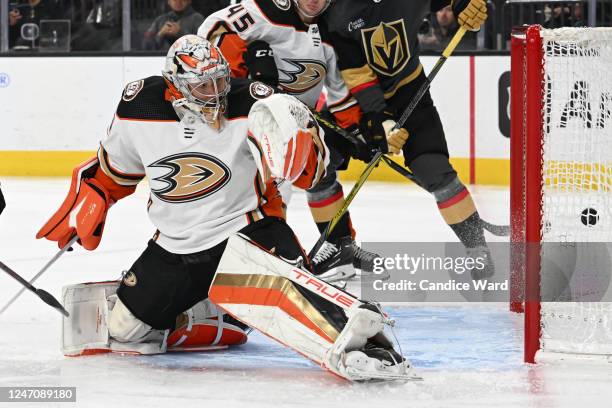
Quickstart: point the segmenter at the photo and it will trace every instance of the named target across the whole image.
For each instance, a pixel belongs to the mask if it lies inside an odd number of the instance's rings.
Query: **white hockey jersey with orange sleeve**
[[[134,186],[146,176],[150,189],[148,211],[150,219],[157,229],[155,240],[163,248],[173,253],[183,254],[198,252],[215,246],[244,227],[267,216],[285,217],[282,200],[273,181],[262,182],[248,143],[248,114],[253,103],[272,94],[273,89],[263,84],[244,79],[233,79],[228,97],[228,107],[222,122],[221,129],[217,131],[200,121],[187,116],[180,119],[173,109],[168,88],[163,78],[158,76],[130,83],[126,88],[106,137],[102,140],[98,155],[101,171],[117,185]],[[309,189],[322,175],[305,174],[293,184]],[[316,162],[321,159],[321,155],[313,152],[310,161]],[[308,163],[311,169],[317,163]]]
[[[198,34],[216,44],[230,64],[233,77],[248,77],[248,72],[243,55],[249,43],[258,40],[267,42],[273,51],[279,75],[279,86],[281,90],[298,98],[310,108],[314,108],[325,86],[328,106],[342,128],[359,122],[361,112],[356,101],[350,94],[341,76],[337,65],[335,52],[330,44],[324,27],[314,24],[307,25],[302,21],[289,0],[245,0],[238,4],[227,7],[210,15],[199,28]]]

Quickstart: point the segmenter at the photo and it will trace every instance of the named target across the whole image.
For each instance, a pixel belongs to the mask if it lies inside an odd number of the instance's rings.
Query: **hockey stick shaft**
[[[498,225],[490,223],[482,219],[480,219],[481,224],[483,228],[493,235],[498,236],[509,236],[510,228],[509,230],[509,225]],[[412,172],[390,159],[388,156],[383,155],[382,159],[384,160],[386,164],[408,179],[412,181],[418,185],[420,185]]]
[[[25,283],[27,283],[31,285],[45,272],[69,249],[74,245],[78,239],[78,236],[74,236],[71,240],[52,257],[43,267],[30,281]],[[21,295],[28,288],[25,284],[24,287],[20,289],[2,309],[0,309],[0,315],[11,306]]]
[[[465,28],[459,26],[459,28],[449,43],[425,80],[413,98],[392,129],[396,130],[403,126],[414,110],[424,95],[430,87],[432,82],[448,58],[454,51],[466,32]],[[352,137],[347,131],[336,124],[323,118],[318,112],[312,112],[316,119],[325,126],[335,131],[344,137],[352,141]],[[409,177],[415,177],[412,173],[406,169],[402,168],[402,173]],[[395,166],[394,169],[398,170]]]
[[[412,172],[394,161],[386,155],[382,155],[382,159],[389,167],[397,172],[404,177],[420,186],[420,184]],[[509,236],[509,225],[499,225],[493,224],[481,219],[481,222],[484,229],[496,236]],[[314,114],[315,118],[325,126],[337,132],[351,142],[353,142],[352,137],[346,130],[331,122],[323,118],[319,119],[319,115],[315,112]]]
[[[325,127],[332,130],[340,135],[344,138],[351,143],[357,143],[356,137],[346,130],[342,128],[337,124],[330,121],[323,117],[316,111],[313,114],[317,121]],[[396,163],[392,160],[386,155],[383,155],[382,158],[392,169],[396,171],[403,176],[416,183],[416,179],[413,173],[408,169]]]
[[[404,111],[393,128],[395,130],[401,128],[410,116],[424,95],[430,87],[432,82],[446,61],[454,51],[466,32],[466,29],[460,26],[459,28],[447,46],[442,53],[442,55],[438,60],[408,106]]]
[[[411,101],[395,125],[393,129],[399,129],[410,116],[422,98],[429,88],[433,80],[448,58],[454,51],[466,32],[462,26],[457,31],[445,49],[432,70]],[[379,163],[383,156],[379,150],[367,166],[362,173],[341,207],[331,220],[315,245],[308,254],[310,259],[316,254],[340,219],[344,215],[355,196],[367,179],[373,170]]]
[[[319,238],[318,240],[309,253],[309,258],[312,258],[319,250],[339,221],[346,212],[357,193],[365,182],[370,174],[380,161],[382,156],[382,152],[378,151],[370,162],[366,167],[345,199],[341,208],[337,212],[328,224],[326,228]]]
[[[57,310],[65,316],[69,318],[69,313],[64,309],[57,299],[47,292],[41,289],[38,289],[35,287],[6,265],[0,261],[0,269],[4,270],[8,274],[16,280],[26,289],[32,292],[38,296],[41,300],[50,306]]]

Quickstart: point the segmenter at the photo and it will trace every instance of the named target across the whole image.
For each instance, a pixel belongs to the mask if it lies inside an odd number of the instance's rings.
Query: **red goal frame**
[[[542,171],[543,165],[542,146],[543,140],[544,78],[543,53],[541,27],[536,25],[517,28],[512,32],[511,63],[511,176],[510,180],[511,194],[511,242],[510,311],[525,313],[524,328],[524,361],[534,364],[536,352],[540,349],[540,248],[542,232]]]

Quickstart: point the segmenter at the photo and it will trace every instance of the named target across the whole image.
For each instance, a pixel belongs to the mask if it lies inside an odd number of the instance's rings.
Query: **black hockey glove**
[[[351,157],[368,163],[371,161],[375,153],[375,152],[366,141],[364,137],[361,133],[359,127],[355,125],[347,129],[347,131],[351,138],[349,153]]]
[[[359,127],[362,134],[372,155],[379,149],[382,153],[388,153],[388,147],[385,130],[382,124],[386,120],[394,118],[390,113],[382,111],[384,112],[368,112],[363,114]]]
[[[252,80],[260,81],[272,87],[277,87],[279,82],[278,70],[275,62],[273,50],[270,48],[269,44],[261,40],[257,40],[249,44],[245,53],[244,58]]]
[[[348,156],[366,162],[370,162],[374,154],[366,142],[364,138],[360,133],[358,125],[353,125],[345,129],[346,135],[342,135],[331,125],[335,123],[335,118],[327,109],[319,113],[319,118],[318,122],[323,128],[325,132],[325,144],[329,147],[339,152],[344,156]]]

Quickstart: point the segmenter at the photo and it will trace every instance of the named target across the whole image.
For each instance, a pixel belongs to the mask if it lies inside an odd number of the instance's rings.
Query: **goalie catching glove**
[[[92,178],[98,167],[98,161],[96,157],[78,166],[73,170],[71,187],[67,196],[62,205],[56,212],[38,232],[36,237],[58,242],[59,247],[63,248],[73,236],[78,235],[80,244],[86,249],[91,250],[96,249],[100,242],[107,212],[112,202],[106,188],[97,180]]]
[[[451,3],[453,13],[461,26],[470,31],[478,31],[487,18],[487,7],[486,0],[453,0]]]
[[[322,138],[323,132],[306,106],[296,98],[288,95],[275,94],[267,98],[257,101],[252,107],[248,117],[249,129],[249,144],[259,171],[265,181],[271,177],[294,183],[305,175],[314,185],[324,175],[328,154]]]

